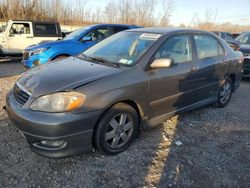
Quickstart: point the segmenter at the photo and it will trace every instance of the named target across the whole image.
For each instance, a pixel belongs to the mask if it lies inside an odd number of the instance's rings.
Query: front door
[[[8,40],[10,51],[14,53],[18,53],[22,52],[25,48],[33,44],[33,36],[30,23],[20,22],[16,22],[18,23],[13,23],[10,30],[11,32],[8,36]]]
[[[194,83],[197,81],[195,77],[195,72],[193,72],[194,64],[193,59],[194,57],[193,52],[193,48],[191,35],[184,35],[177,35],[173,36],[166,40],[162,46],[157,50],[154,56],[154,59],[166,58],[170,58],[174,61],[174,65],[169,68],[162,68],[154,70],[148,71],[148,74],[150,78],[150,94],[151,100],[150,104],[151,110],[151,118],[157,117],[168,113],[176,111],[196,102],[199,100],[196,96],[196,88],[194,88]]]

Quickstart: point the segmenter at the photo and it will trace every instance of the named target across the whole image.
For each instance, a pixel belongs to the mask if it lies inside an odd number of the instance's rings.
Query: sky
[[[232,24],[236,24],[249,25],[250,23],[250,0],[175,0],[175,9],[172,15],[171,20],[171,24],[175,26],[182,24],[189,25],[191,21],[196,13],[196,18],[204,19],[206,10],[211,10],[216,15],[214,19],[216,23],[231,22]],[[93,0],[90,3],[94,9],[95,6],[100,7],[104,7],[108,0]],[[162,0],[156,0],[158,3],[156,12],[158,12],[163,8],[159,5]]]
[[[249,25],[250,23],[250,0],[176,0],[176,10],[173,14],[172,19],[172,24],[177,23],[177,24],[182,23],[190,23],[192,19],[195,14],[200,18],[204,18],[206,10],[210,10],[214,12],[214,16],[215,15],[217,11],[217,15],[215,19],[215,22],[219,23],[226,22],[230,22],[234,24],[238,24]]]

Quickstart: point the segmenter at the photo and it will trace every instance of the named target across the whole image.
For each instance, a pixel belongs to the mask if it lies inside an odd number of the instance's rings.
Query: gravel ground
[[[213,107],[209,107],[176,116],[166,122],[161,126],[146,132],[142,132],[138,138],[127,151],[115,156],[103,156],[98,153],[83,154],[79,156],[64,159],[56,160],[45,158],[31,152],[25,140],[18,132],[9,120],[3,110],[0,110],[0,187],[210,187],[250,187],[250,82],[242,82],[240,89],[233,96],[229,105],[223,109],[217,109]],[[0,109],[4,104],[5,95],[7,91],[13,84],[17,76],[12,77],[0,78]]]

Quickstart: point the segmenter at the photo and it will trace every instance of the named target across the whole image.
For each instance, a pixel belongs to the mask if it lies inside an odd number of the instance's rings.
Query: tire
[[[233,84],[231,79],[230,78],[226,78],[228,79],[225,79],[219,90],[218,96],[216,104],[216,107],[221,108],[225,107],[229,102],[230,101],[233,90]]]
[[[128,148],[131,144],[138,134],[139,130],[139,116],[136,110],[129,105],[122,103],[118,103],[110,108],[102,117],[96,127],[94,135],[94,144],[97,150],[101,153],[105,155],[113,155],[122,152]]]

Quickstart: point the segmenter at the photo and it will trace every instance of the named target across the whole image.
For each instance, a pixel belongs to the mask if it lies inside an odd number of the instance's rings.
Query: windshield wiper
[[[110,61],[106,59],[99,57],[88,57],[94,61],[100,62],[108,65],[116,67],[120,67],[120,65],[116,63]]]
[[[93,61],[92,58],[87,56],[83,54],[81,54],[77,56],[79,59],[88,60],[89,61]]]
[[[115,67],[119,67],[121,66],[117,63],[112,62],[106,59],[99,57],[91,57],[84,54],[79,55],[84,57],[83,58],[83,59],[93,62],[97,63],[101,63],[111,66]]]

